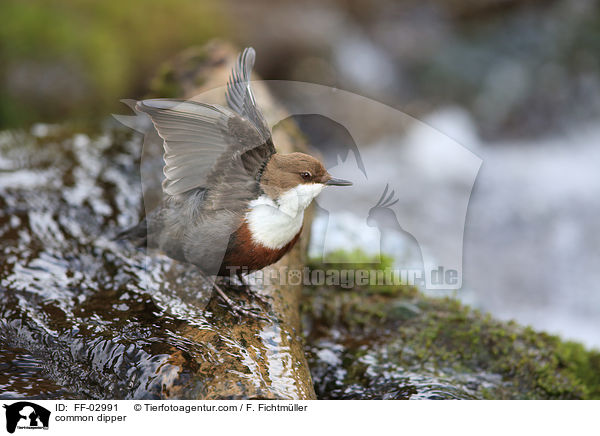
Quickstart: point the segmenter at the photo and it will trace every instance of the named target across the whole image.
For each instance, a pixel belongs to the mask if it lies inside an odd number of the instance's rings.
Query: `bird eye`
[[[300,174],[303,179],[305,180],[309,180],[311,177],[311,173],[309,172],[301,172]]]

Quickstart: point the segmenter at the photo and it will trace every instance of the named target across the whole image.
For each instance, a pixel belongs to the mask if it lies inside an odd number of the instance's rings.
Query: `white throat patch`
[[[250,203],[250,211],[246,214],[245,219],[249,227],[253,241],[271,249],[279,249],[285,246],[295,237],[302,227],[304,211],[315,197],[323,190],[325,184],[315,183],[301,184],[285,192],[276,201],[264,194]]]

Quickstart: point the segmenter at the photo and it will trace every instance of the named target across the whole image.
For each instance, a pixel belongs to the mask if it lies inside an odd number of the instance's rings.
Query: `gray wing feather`
[[[218,192],[228,188],[241,189],[240,195],[248,197],[251,193],[256,173],[275,151],[271,141],[265,142],[254,124],[238,115],[228,108],[191,101],[160,99],[137,101],[136,109],[149,115],[159,135],[163,140],[165,166],[163,170],[165,177],[162,186],[165,193],[172,196],[178,195],[197,188],[203,188]],[[222,207],[222,201],[213,201],[214,208]]]
[[[208,175],[219,158],[232,145],[227,135],[228,119],[236,115],[226,108],[189,101],[154,99],[137,102],[136,108],[149,115],[159,135],[164,141],[164,173],[163,190],[170,195],[177,195],[194,188],[205,187]]]
[[[223,197],[231,197],[233,187],[242,190],[241,195],[248,196],[245,190],[254,185],[259,171],[275,151],[270,132],[265,120],[257,106],[250,84],[251,71],[254,64],[255,53],[252,48],[247,48],[239,56],[228,83],[226,96],[229,108],[191,101],[164,99],[151,99],[137,102],[134,109],[149,115],[159,135],[164,141],[164,171],[163,191],[169,195],[174,196],[196,188],[212,189],[215,195],[209,196],[214,207],[222,207]],[[221,199],[217,201],[216,193],[221,194]]]
[[[262,114],[257,105],[250,83],[252,69],[255,61],[255,50],[251,47],[247,47],[238,57],[237,62],[230,76],[227,86],[227,90],[226,97],[229,107],[241,116],[253,123],[260,133],[265,142],[270,139],[271,134],[267,124]]]

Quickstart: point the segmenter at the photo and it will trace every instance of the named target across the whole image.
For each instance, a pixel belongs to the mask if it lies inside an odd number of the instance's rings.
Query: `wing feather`
[[[163,142],[165,164],[163,170],[165,177],[162,185],[164,193],[173,196],[198,188],[207,190],[205,207],[231,208],[234,202],[241,198],[251,198],[257,193],[260,170],[275,151],[268,126],[256,104],[250,83],[251,70],[254,64],[255,53],[252,48],[247,48],[239,56],[228,83],[226,97],[229,108],[192,101],[165,99],[153,99],[138,101],[135,106],[136,110],[148,114]]]
[[[189,101],[158,99],[138,101],[136,109],[149,115],[159,135],[164,140],[164,173],[163,190],[170,195],[177,195],[194,188],[205,187],[208,175],[219,157],[231,147],[232,143],[231,139],[227,133],[229,118],[236,115],[231,111],[218,106]]]
[[[228,80],[226,97],[229,107],[241,116],[254,124],[262,136],[265,142],[271,138],[271,133],[265,120],[263,115],[257,105],[255,97],[250,83],[252,69],[255,61],[255,52],[252,47],[248,47],[239,55],[235,66]]]
[[[255,125],[227,108],[191,101],[160,99],[140,100],[136,105],[136,109],[149,115],[159,135],[163,140],[164,153],[163,157],[165,164],[163,170],[165,177],[162,186],[165,193],[172,196],[178,195],[193,189],[201,188],[212,192],[206,197],[212,199],[206,205],[214,208],[231,207],[231,202],[224,199],[250,198],[255,194],[258,171],[275,151],[271,141],[265,142]]]

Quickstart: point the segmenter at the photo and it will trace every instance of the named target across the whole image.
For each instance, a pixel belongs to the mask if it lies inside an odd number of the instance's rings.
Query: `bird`
[[[283,154],[276,151],[271,132],[255,98],[251,84],[251,76],[256,54],[250,46],[239,54],[226,86],[227,107],[189,100],[157,99],[140,100],[135,103],[135,110],[149,116],[156,131],[163,141],[163,161],[162,203],[135,226],[121,233],[119,238],[134,240],[139,245],[160,249],[170,258],[197,266],[206,277],[230,276],[233,269],[241,279],[240,271],[253,272],[279,261],[296,244],[302,231],[304,211],[323,188],[331,186],[350,186],[353,182],[333,177],[318,159],[308,154],[298,152]],[[232,301],[212,279],[213,287],[234,312],[244,315],[254,314]]]

